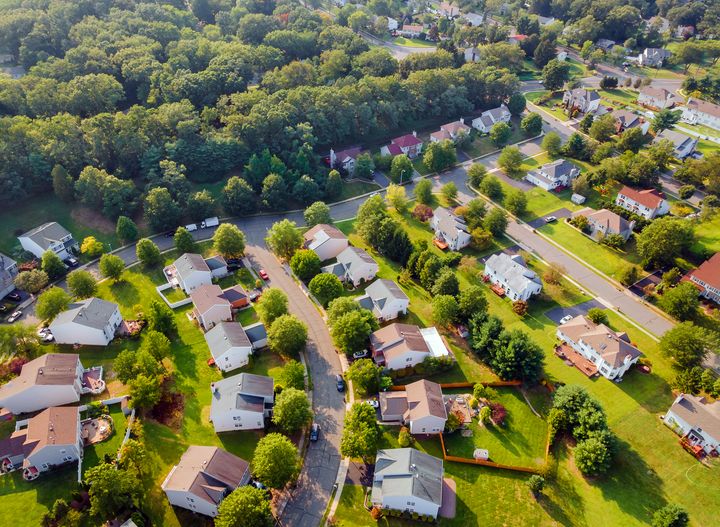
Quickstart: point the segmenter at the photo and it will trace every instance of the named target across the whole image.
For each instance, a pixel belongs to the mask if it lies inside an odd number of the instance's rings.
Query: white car
[[[38,337],[44,337],[48,332],[49,334],[49,328],[47,327],[42,327],[36,333]]]
[[[360,359],[364,358],[368,356],[368,351],[366,350],[361,350],[363,351],[354,352],[353,355],[353,359]]]
[[[572,315],[565,315],[560,321],[560,325],[562,325],[568,322],[574,318]]]
[[[54,341],[54,336],[49,332],[47,332],[41,337],[42,341],[48,343]]]
[[[366,400],[365,402],[374,408],[379,408],[379,401],[376,399]]]

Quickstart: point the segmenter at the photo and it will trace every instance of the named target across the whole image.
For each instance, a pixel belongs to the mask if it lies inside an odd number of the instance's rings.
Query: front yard
[[[480,157],[502,149],[504,145],[499,147],[490,139],[489,135],[482,135],[473,132],[475,134],[473,141],[467,146],[460,148],[471,158]],[[521,119],[517,118],[511,118],[512,134],[506,145],[512,145],[527,138],[520,128],[520,123]]]
[[[531,103],[535,104],[561,121],[567,121],[569,118],[562,107],[557,106],[562,103],[562,93],[557,93],[544,103],[540,104],[539,100],[548,94],[548,91],[540,91],[538,92],[531,92],[525,94],[527,100]]]

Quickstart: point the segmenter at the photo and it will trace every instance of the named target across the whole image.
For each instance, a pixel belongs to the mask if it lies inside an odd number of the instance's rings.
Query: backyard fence
[[[513,380],[515,381],[492,381],[475,383],[473,382],[440,383],[441,388],[446,389],[472,388],[477,384],[481,384],[487,387],[515,387],[523,385],[521,381]],[[406,389],[406,385],[398,385],[390,387],[390,391],[403,391]]]
[[[175,302],[172,302],[167,298],[163,292],[174,287],[172,284],[168,283],[156,287],[156,291],[163,300],[171,309],[175,309],[192,303],[192,299],[189,297],[183,299]]]
[[[525,473],[538,474],[542,471],[540,467],[527,467],[502,464],[487,460],[460,457],[448,455],[445,448],[443,436],[442,434],[438,434],[440,439],[444,460],[473,465],[476,465]]]

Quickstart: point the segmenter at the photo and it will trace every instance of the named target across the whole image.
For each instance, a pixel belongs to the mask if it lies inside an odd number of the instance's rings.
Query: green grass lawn
[[[526,93],[525,96],[528,101],[541,107],[545,111],[551,114],[562,121],[566,121],[570,119],[565,112],[564,109],[558,106],[556,106],[562,102],[562,94],[557,94],[552,97],[546,102],[541,105],[537,101],[542,97],[547,95],[548,91],[541,91],[539,92],[534,92]]]
[[[256,312],[253,307],[248,307],[237,312],[235,316],[235,321],[239,323],[243,326],[247,326],[254,323],[258,321],[258,317]]]
[[[390,40],[392,42],[400,46],[413,47],[423,47],[425,48],[430,47],[434,47],[434,44],[423,40],[412,38],[408,38],[400,36]]]
[[[695,236],[693,245],[691,249],[693,252],[700,253],[703,249],[712,252],[720,252],[720,214],[718,214],[708,220],[699,222],[694,227]]]
[[[188,296],[182,289],[173,287],[162,292],[164,296],[168,299],[168,301],[172,303],[180,301],[186,299]]]
[[[354,181],[347,181],[343,183],[341,194],[336,201],[341,201],[375,191],[380,190],[380,187],[376,183],[356,180]]]
[[[415,170],[422,176],[428,175],[432,172],[427,168],[423,162],[422,155],[412,160],[412,164]]]
[[[571,78],[581,78],[590,76],[590,72],[585,64],[572,58],[569,58],[564,62],[570,66],[569,71]]]
[[[502,146],[498,147],[490,138],[489,135],[480,135],[478,134],[470,144],[462,149],[469,157],[474,158],[489,154],[502,148]],[[528,138],[522,131],[520,127],[520,118],[513,118],[511,122],[512,128],[512,133],[510,138],[506,144],[511,145]]]

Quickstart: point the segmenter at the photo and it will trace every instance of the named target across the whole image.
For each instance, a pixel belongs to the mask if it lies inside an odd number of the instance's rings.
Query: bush
[[[524,316],[528,311],[528,303],[524,301],[520,300],[516,300],[518,301],[513,302],[512,306],[513,312],[520,316]]]
[[[491,412],[491,418],[493,422],[496,426],[503,426],[505,419],[507,415],[507,411],[505,407],[501,403],[495,402],[490,402],[489,405]]]
[[[414,439],[410,433],[409,429],[403,425],[400,430],[398,437],[398,443],[401,448],[406,448],[412,446],[414,443]]]
[[[414,217],[420,221],[428,221],[433,215],[433,209],[429,206],[422,203],[418,203],[414,208],[412,212],[413,217]]]
[[[608,317],[606,311],[600,308],[595,307],[588,309],[587,317],[592,321],[597,324],[608,324]]]
[[[682,185],[678,190],[678,194],[681,199],[687,199],[691,197],[694,193],[696,189],[694,185]]]

